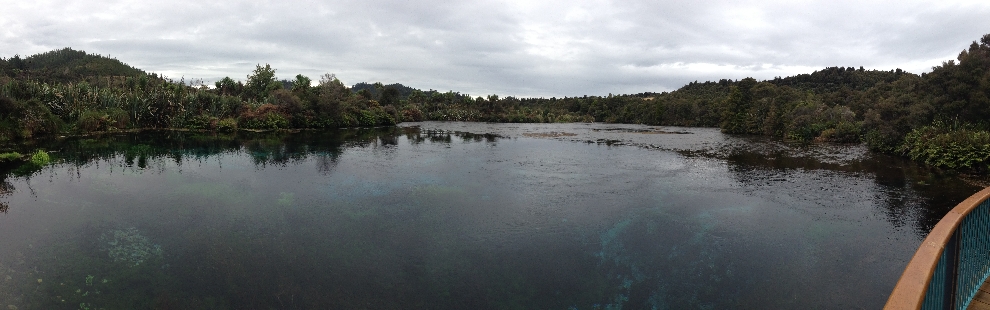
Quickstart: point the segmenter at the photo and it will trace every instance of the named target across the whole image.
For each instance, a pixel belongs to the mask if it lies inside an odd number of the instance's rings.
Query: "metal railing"
[[[990,194],[990,186],[968,198],[953,209],[939,221],[922,243],[902,274],[887,302],[885,309],[966,309],[990,273]]]

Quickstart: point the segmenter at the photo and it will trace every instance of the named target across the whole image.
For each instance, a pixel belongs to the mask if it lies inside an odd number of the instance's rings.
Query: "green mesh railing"
[[[966,309],[990,274],[990,201],[984,200],[964,217],[943,250],[928,287],[923,304],[921,309]]]

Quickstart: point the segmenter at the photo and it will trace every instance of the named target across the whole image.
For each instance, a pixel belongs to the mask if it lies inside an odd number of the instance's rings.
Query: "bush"
[[[215,130],[218,126],[218,122],[219,120],[215,117],[203,114],[201,114],[189,118],[186,122],[186,127],[192,129],[211,130]]]
[[[916,129],[906,135],[900,150],[914,160],[922,161],[930,165],[955,169],[967,169],[986,170],[990,161],[990,132],[967,127],[953,128],[940,123]]]
[[[862,138],[862,140],[870,150],[879,152],[890,153],[896,152],[900,144],[903,141],[898,134],[891,132],[886,132],[882,129],[870,129]]]
[[[7,152],[9,153],[4,153],[0,154],[0,163],[5,162],[9,162],[18,160],[22,158],[23,156],[22,154],[15,152]]]
[[[238,120],[239,127],[244,128],[270,130],[281,129],[288,128],[289,122],[287,117],[279,112],[276,106],[269,104],[264,104],[255,109],[248,109],[242,113]]]
[[[378,119],[373,111],[365,110],[361,110],[359,118],[359,122],[360,126],[374,126],[378,124]]]
[[[20,101],[5,97],[0,96],[0,140],[5,140],[15,138],[30,138],[37,134],[53,133],[59,130],[61,122],[58,118],[51,113],[49,109],[36,98],[32,98],[25,101]]]
[[[80,114],[77,122],[77,126],[79,130],[86,131],[97,131],[104,130],[106,125],[109,121],[107,115],[98,111],[85,111]]]
[[[129,124],[129,117],[126,111],[118,108],[112,108],[104,111],[96,110],[91,110],[85,111],[80,114],[77,122],[77,126],[79,130],[87,132],[100,131],[106,131],[127,128]]]
[[[31,156],[30,161],[33,164],[37,166],[42,166],[46,165],[50,163],[51,159],[48,153],[43,150],[39,150]]]
[[[237,129],[237,123],[236,119],[230,118],[226,118],[221,120],[217,123],[216,129],[219,131],[225,132],[229,132],[233,131]]]
[[[120,129],[124,129],[129,127],[130,123],[130,118],[127,112],[122,109],[118,108],[109,108],[105,112],[109,121],[109,130]]]
[[[841,122],[834,127],[824,130],[815,140],[819,142],[848,143],[854,143],[859,142],[859,127],[855,123],[847,122]]]

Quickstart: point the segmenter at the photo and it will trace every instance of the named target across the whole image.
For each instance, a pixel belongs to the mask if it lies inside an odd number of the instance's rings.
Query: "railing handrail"
[[[938,222],[922,243],[908,264],[885,305],[884,309],[921,309],[940,257],[964,218],[990,197],[990,186],[971,196],[956,206]]]

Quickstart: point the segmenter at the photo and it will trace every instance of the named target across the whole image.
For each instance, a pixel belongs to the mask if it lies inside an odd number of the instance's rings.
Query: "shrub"
[[[31,156],[30,161],[33,164],[37,166],[42,166],[46,165],[50,163],[51,159],[48,153],[43,150],[39,150]]]
[[[129,117],[127,112],[118,108],[113,108],[102,111],[98,110],[91,110],[85,111],[80,114],[77,123],[78,130],[89,132],[96,131],[104,131],[127,128],[129,124]]]
[[[887,132],[883,129],[871,129],[863,135],[862,140],[870,150],[879,152],[892,153],[898,149],[899,144],[903,141],[898,134],[891,132]]]
[[[859,127],[855,123],[847,122],[841,122],[834,127],[824,130],[816,139],[816,141],[821,142],[846,143],[854,143],[859,142]]]
[[[23,156],[22,154],[15,152],[9,152],[7,153],[0,153],[0,162],[9,162],[18,160],[22,158]]]
[[[969,169],[986,170],[990,161],[990,132],[967,127],[953,128],[940,123],[916,129],[906,135],[900,150],[914,160],[923,161],[930,165],[955,169]]]
[[[361,110],[359,117],[359,122],[360,126],[373,126],[377,125],[378,121],[377,117],[373,111],[365,110]]]
[[[255,109],[248,109],[241,113],[238,123],[240,127],[245,128],[271,130],[288,128],[289,122],[287,117],[279,112],[276,106],[269,104],[264,104]]]
[[[106,114],[108,119],[108,129],[112,130],[115,129],[124,129],[129,127],[130,123],[130,118],[127,112],[122,109],[118,108],[111,108],[106,110]]]
[[[202,114],[201,115],[191,116],[186,122],[186,127],[192,129],[196,129],[213,130],[218,127],[218,118],[208,115]]]
[[[105,114],[98,111],[85,111],[80,114],[77,123],[78,128],[83,131],[99,131],[105,129],[106,125],[109,121],[109,117]]]
[[[229,132],[233,131],[237,129],[237,123],[236,119],[230,118],[226,118],[221,120],[217,123],[216,129],[219,131],[225,132]]]

